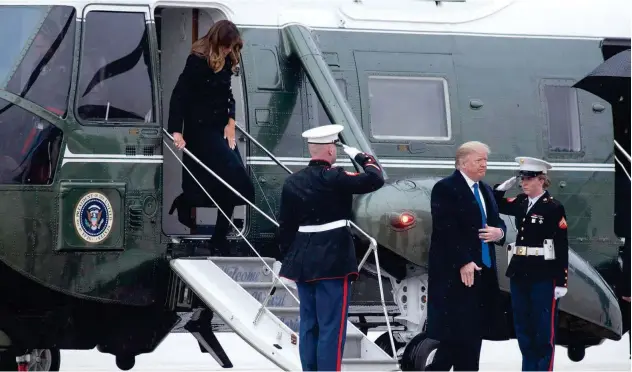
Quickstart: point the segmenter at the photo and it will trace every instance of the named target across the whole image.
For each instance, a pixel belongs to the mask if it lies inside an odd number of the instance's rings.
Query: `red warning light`
[[[392,226],[396,228],[397,229],[405,229],[411,227],[415,222],[415,218],[413,214],[409,212],[403,212],[398,215],[394,217],[391,221]]]

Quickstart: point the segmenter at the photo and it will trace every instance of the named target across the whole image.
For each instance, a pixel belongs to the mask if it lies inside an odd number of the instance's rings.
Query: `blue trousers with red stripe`
[[[554,299],[555,282],[551,280],[536,280],[525,278],[511,278],[510,283],[514,325],[516,335],[523,359],[522,364],[522,371],[553,371],[555,343],[555,332],[557,327],[558,309],[559,300]]]
[[[346,279],[325,279],[306,282],[296,282],[300,304],[299,350],[303,371],[340,371],[346,336],[346,328],[351,291],[350,281]]]

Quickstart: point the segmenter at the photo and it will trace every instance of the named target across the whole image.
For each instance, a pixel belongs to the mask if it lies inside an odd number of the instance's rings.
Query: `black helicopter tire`
[[[57,347],[51,349],[36,349],[30,350],[30,361],[27,368],[30,371],[60,371],[61,358],[60,351]],[[14,354],[7,352],[0,353],[0,371],[15,371],[18,369]]]
[[[400,364],[403,371],[425,371],[427,366],[429,365],[429,357],[435,352],[439,345],[439,342],[435,340],[427,338],[425,332],[422,332],[414,337],[406,346]]]
[[[584,346],[580,345],[570,345],[567,352],[568,356],[569,359],[574,362],[579,362],[583,360],[585,356],[585,352],[586,350]]]
[[[53,348],[51,349],[35,349],[31,351],[31,361],[29,364],[29,370],[32,370],[31,367],[36,363],[41,364],[41,360],[50,359],[50,365],[47,369],[39,367],[32,369],[39,371],[60,371],[61,357],[59,348]]]
[[[384,351],[390,356],[392,356],[392,352],[393,352],[391,347],[390,340],[388,332],[385,332],[379,336],[375,341],[374,343]],[[395,349],[396,353],[401,348],[405,346],[405,344],[401,342],[399,342],[394,338]]]
[[[133,368],[135,364],[135,356],[133,355],[117,355],[115,359],[117,367],[121,370],[129,370]]]

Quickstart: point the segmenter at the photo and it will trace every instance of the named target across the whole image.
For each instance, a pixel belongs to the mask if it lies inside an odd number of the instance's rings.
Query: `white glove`
[[[513,187],[517,181],[517,176],[514,176],[504,182],[496,188],[496,190],[501,191],[506,191]]]
[[[566,287],[555,287],[554,294],[554,296],[556,300],[566,295],[566,294],[568,290]]]
[[[349,146],[343,145],[343,149],[345,153],[349,155],[352,158],[350,159],[355,159],[355,156],[360,153],[362,152],[357,149]]]
[[[297,289],[296,283],[293,281],[286,278],[280,277],[280,281],[286,285],[288,287],[295,290]],[[282,265],[283,264],[279,261],[275,261],[272,266],[273,272],[278,276]]]

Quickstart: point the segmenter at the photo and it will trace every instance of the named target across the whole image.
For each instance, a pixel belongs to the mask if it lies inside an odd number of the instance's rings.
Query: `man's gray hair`
[[[455,166],[458,170],[459,168],[465,158],[469,155],[476,152],[484,152],[488,154],[490,153],[490,149],[488,145],[478,141],[471,141],[464,143],[457,149],[455,159]]]

